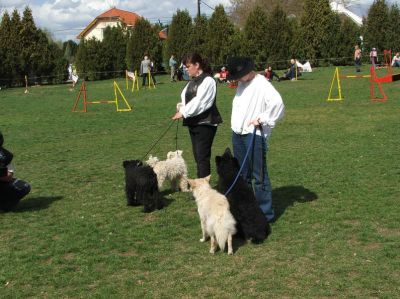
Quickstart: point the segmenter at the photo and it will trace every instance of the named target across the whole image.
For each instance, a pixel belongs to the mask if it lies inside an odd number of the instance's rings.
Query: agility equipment
[[[129,90],[129,80],[133,81],[132,82],[132,87],[131,91],[133,92],[135,89],[138,90],[139,90],[139,85],[137,71],[133,72],[127,71],[126,69],[126,89]]]
[[[342,92],[340,79],[357,79],[370,78],[372,74],[366,75],[340,75],[340,72],[339,67],[336,67],[334,73],[330,88],[330,89],[327,101],[340,101],[344,99],[342,95]],[[338,97],[333,99],[332,95],[332,91],[334,90],[334,86],[337,86],[338,93]]]
[[[86,113],[87,111],[87,105],[90,104],[115,104],[117,113],[118,112],[127,112],[132,110],[132,109],[115,80],[113,83],[114,93],[115,97],[114,100],[104,100],[92,101],[88,101],[87,96],[87,90],[85,81],[83,79],[80,89],[73,107],[72,112],[82,112]],[[77,110],[77,106],[79,102],[82,95],[83,95],[83,110]],[[126,108],[120,108],[120,102],[124,101]],[[121,101],[118,96],[118,94],[122,99]]]
[[[28,92],[28,82],[26,74],[25,76],[25,86],[26,88],[24,92],[26,95]]]
[[[153,75],[152,77],[151,72],[148,72],[148,86],[149,90],[151,88],[155,89],[155,85],[153,79]]]

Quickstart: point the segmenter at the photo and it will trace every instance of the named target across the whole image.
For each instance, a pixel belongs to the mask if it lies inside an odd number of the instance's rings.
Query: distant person
[[[144,58],[141,63],[140,69],[140,73],[142,77],[142,86],[145,86],[148,79],[146,78],[148,78],[151,67],[151,62],[148,56],[146,55],[145,54]]]
[[[361,70],[360,71],[361,63],[361,58],[362,54],[361,50],[358,45],[355,45],[354,58],[354,64],[356,68],[356,72],[360,72]]]
[[[278,75],[273,71],[271,66],[267,66],[266,70],[265,68],[264,77],[270,82],[272,82],[274,77],[276,77],[278,82],[280,81],[280,79]]]
[[[280,76],[279,80],[296,80],[299,75],[300,77],[300,73],[298,72],[295,59],[291,59],[290,62],[290,67],[289,67],[287,72],[281,77]]]
[[[4,139],[2,134],[0,131],[0,210],[6,211],[6,212],[11,210],[18,204],[20,200],[30,192],[31,187],[27,182],[20,180],[14,177],[14,170],[11,164],[14,155],[3,147]]]
[[[400,52],[396,52],[396,53],[392,60],[392,66],[395,67],[400,67]]]
[[[151,63],[150,61],[150,72],[152,80],[155,86],[156,83],[155,74],[155,66],[154,61],[150,59]]]
[[[176,82],[175,78],[177,74],[176,75],[177,69],[176,70],[177,65],[177,61],[175,60],[175,56],[173,55],[172,54],[169,60],[170,74],[171,82]]]
[[[218,81],[221,83],[226,83],[227,81],[227,77],[229,74],[229,73],[226,68],[227,67],[222,67],[220,72],[219,75]]]
[[[372,48],[371,52],[370,53],[370,61],[372,65],[373,68],[376,68],[378,61],[378,56],[376,48]]]

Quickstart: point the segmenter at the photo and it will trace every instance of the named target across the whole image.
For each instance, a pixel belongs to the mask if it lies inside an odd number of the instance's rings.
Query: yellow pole
[[[343,100],[341,92],[341,87],[340,80],[339,69],[340,68],[336,67],[333,78],[331,84],[329,93],[327,101],[336,101]],[[339,97],[335,99],[330,96],[332,96],[332,92],[335,81],[336,78],[337,82],[337,85]]]

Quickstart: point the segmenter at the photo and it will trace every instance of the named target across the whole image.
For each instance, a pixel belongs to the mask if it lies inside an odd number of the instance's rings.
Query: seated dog
[[[167,159],[163,161],[159,161],[157,157],[150,156],[146,163],[152,167],[157,176],[158,186],[160,190],[166,180],[170,181],[172,190],[175,191],[177,190],[177,184],[179,180],[179,186],[181,191],[185,192],[189,191],[188,187],[187,178],[187,167],[182,155],[183,151],[179,150],[172,152],[168,152]]]
[[[202,234],[201,242],[205,242],[210,236],[211,242],[210,253],[215,253],[218,244],[219,248],[223,251],[227,242],[228,245],[228,253],[229,255],[233,254],[232,241],[232,237],[236,232],[235,226],[236,222],[229,209],[229,204],[225,196],[213,189],[211,187],[209,183],[211,177],[209,176],[205,178],[193,179],[194,180],[188,179],[188,182],[192,190],[198,209],[201,224]]]
[[[123,166],[125,170],[125,188],[127,200],[127,205],[135,206],[144,205],[144,212],[148,213],[153,211],[156,209],[162,209],[164,205],[158,189],[157,177],[153,170],[150,166],[144,164],[139,160],[128,160],[123,162]]]
[[[253,243],[258,243],[264,241],[270,232],[270,227],[264,214],[259,206],[252,189],[240,175],[237,181],[232,189],[226,196],[229,202],[231,212],[237,222],[237,228],[239,233],[243,235],[246,240],[251,239]],[[230,149],[228,147],[222,156],[216,156],[216,162],[217,172],[219,177],[217,190],[223,194],[228,191],[235,179],[240,168],[238,160],[232,156]]]

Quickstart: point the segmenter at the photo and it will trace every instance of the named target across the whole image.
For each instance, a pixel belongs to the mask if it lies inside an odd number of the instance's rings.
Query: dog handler
[[[177,104],[177,112],[171,119],[176,120],[183,118],[183,125],[188,127],[191,139],[194,158],[197,166],[197,178],[207,177],[211,173],[210,168],[211,148],[217,129],[218,124],[222,123],[222,119],[216,105],[216,83],[211,74],[211,68],[207,61],[202,58],[198,53],[191,53],[185,58],[184,62],[187,68],[189,76],[192,78],[184,88],[181,94],[181,102]]]
[[[266,156],[268,149],[268,140],[275,125],[284,115],[284,105],[281,96],[271,83],[266,80],[262,75],[258,74],[254,71],[254,63],[251,58],[241,57],[233,57],[228,62],[228,80],[238,80],[238,85],[236,94],[233,100],[231,119],[232,136],[232,140],[234,155],[238,160],[240,164],[245,163],[242,171],[242,175],[252,186],[252,178],[254,178],[254,188],[255,195],[261,209],[269,222],[274,221],[274,211],[272,205],[272,190],[266,163]],[[255,146],[249,154],[247,160],[243,161],[249,146]],[[251,143],[254,127],[257,127],[256,134],[253,145]]]

